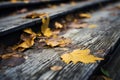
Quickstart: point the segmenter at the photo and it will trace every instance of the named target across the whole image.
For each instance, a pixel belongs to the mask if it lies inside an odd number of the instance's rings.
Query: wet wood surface
[[[95,11],[90,14],[92,14],[92,18],[88,19],[85,19],[85,21],[91,24],[95,24],[98,26],[94,28],[90,28],[74,29],[70,29],[62,35],[60,36],[63,36],[72,40],[72,45],[69,47],[61,48],[58,47],[54,48],[38,49],[30,49],[24,52],[23,54],[26,54],[28,57],[28,59],[22,64],[18,66],[11,68],[5,68],[1,70],[0,71],[0,79],[3,80],[44,80],[87,80],[96,67],[98,66],[99,62],[92,64],[87,64],[79,63],[75,64],[71,63],[69,64],[65,64],[62,60],[61,62],[60,55],[61,55],[65,53],[69,50],[69,51],[77,48],[84,49],[84,48],[88,48],[93,52],[90,52],[97,56],[103,56],[109,53],[109,49],[113,46],[114,46],[120,37],[120,12],[119,10],[115,11],[114,10],[100,9],[102,10]],[[59,71],[54,71],[50,70],[50,67],[55,65],[62,66],[63,66],[63,69]],[[104,50],[104,52],[100,54],[97,54],[98,49],[99,50]],[[110,6],[106,7],[108,8],[112,7]],[[9,25],[9,21],[8,24],[6,25]],[[3,22],[5,20],[4,18]],[[2,21],[1,19],[0,23]],[[12,23],[11,20],[10,23]],[[17,16],[16,18],[18,18]],[[1,25],[3,25],[2,23]],[[65,49],[67,48],[67,50]],[[116,15],[113,15],[114,14]],[[5,23],[4,24],[5,26]]]

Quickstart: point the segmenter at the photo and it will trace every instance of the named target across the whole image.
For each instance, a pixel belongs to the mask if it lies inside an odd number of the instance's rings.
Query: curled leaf
[[[42,18],[42,23],[41,30],[42,34],[46,37],[48,37],[52,36],[52,32],[49,27],[49,23],[50,19],[47,15],[46,17],[48,18],[44,19],[46,18]]]
[[[75,65],[77,62],[81,62],[86,64],[90,63],[94,63],[98,60],[103,60],[103,58],[99,58],[94,56],[90,54],[90,50],[88,49],[83,50],[78,49],[74,50],[72,51],[74,52],[68,53],[61,55],[62,60],[66,63],[67,63],[67,64],[71,62],[72,61]]]
[[[25,29],[24,32],[28,34],[29,34],[29,36],[23,35],[22,34],[21,40],[22,38],[23,42],[19,44],[14,46],[12,49],[15,50],[22,51],[26,49],[27,48],[29,48],[34,45],[34,39],[36,38],[36,34],[29,28],[27,29]]]

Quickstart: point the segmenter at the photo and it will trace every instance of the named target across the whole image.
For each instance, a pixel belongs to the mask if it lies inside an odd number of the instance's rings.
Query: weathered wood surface
[[[6,1],[0,2],[0,9],[4,9],[8,8],[6,9],[10,8],[8,9],[13,8],[26,6],[38,5],[41,5],[51,3],[56,3],[61,2],[59,3],[63,2],[67,2],[69,1],[59,0],[46,0],[42,1],[38,0],[29,0],[29,2],[19,1],[12,3],[14,2]]]
[[[0,36],[5,35],[3,34],[7,34],[11,32],[15,32],[14,31],[22,29],[31,25],[31,26],[37,24],[35,23],[40,23],[40,19],[39,18],[37,19],[24,19],[22,18],[28,14],[29,13],[27,13],[23,14],[14,16],[10,16],[5,18],[5,17],[0,19]],[[57,9],[53,9],[47,8],[40,10],[42,9],[38,10],[34,10],[33,12],[41,13],[46,12],[50,14],[50,17],[57,17],[59,13],[60,16],[61,14],[65,14],[69,12],[73,11],[77,9],[77,10],[81,8],[88,7],[93,5],[98,4],[98,5],[103,2],[104,3],[110,1],[108,0],[99,0],[101,1],[97,0],[93,1],[95,0],[91,1],[81,2],[78,3],[74,6],[70,4],[66,4],[65,6],[58,6]],[[55,16],[56,14],[57,16]]]
[[[88,64],[78,63],[74,65],[73,63],[67,64],[66,64],[60,59],[60,55],[67,52],[67,51],[63,49],[58,47],[59,48],[50,48],[41,50],[37,49],[30,49],[24,52],[24,54],[28,55],[29,58],[22,64],[18,66],[11,68],[5,68],[1,70],[0,71],[0,80],[40,80],[87,80],[89,76],[92,73],[99,63],[99,62],[92,64]],[[90,28],[76,29],[72,29],[68,30],[65,34],[61,35],[62,36],[70,38],[72,41],[72,46],[67,49],[71,50],[77,48],[89,48],[91,49],[93,54],[96,55],[96,52],[99,50],[105,50],[105,52],[101,54],[104,55],[109,52],[108,51],[117,41],[120,37],[120,11],[108,10],[107,11],[103,9],[92,13],[92,17],[93,18],[84,20],[91,24],[95,24],[98,26],[95,28]],[[50,67],[54,65],[58,65],[63,66],[63,69],[59,71],[54,71],[50,70]],[[112,15],[112,14],[116,14],[117,15]],[[108,9],[110,7],[109,5]]]

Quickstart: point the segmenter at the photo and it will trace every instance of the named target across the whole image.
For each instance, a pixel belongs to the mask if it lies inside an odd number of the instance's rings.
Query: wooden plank
[[[43,0],[45,1],[34,0],[36,1],[32,0],[28,2],[20,1],[18,1],[14,3],[13,3],[9,1],[0,2],[0,9],[7,9],[19,7],[25,7],[29,6],[29,7],[33,5],[35,6],[36,5],[41,5],[45,4],[43,5],[50,3],[50,4],[53,3],[51,4],[56,3],[60,2],[59,3],[65,2],[65,3],[69,1],[59,0],[55,1],[57,0]]]
[[[11,32],[15,32],[14,31],[22,29],[31,25],[31,26],[37,23],[40,23],[40,19],[23,19],[22,17],[26,16],[28,13],[24,13],[26,14],[23,14],[15,16],[11,16],[6,18],[0,19],[0,24],[1,22],[0,29],[0,36],[7,34]],[[109,0],[102,0],[100,1],[90,1],[77,3],[75,6],[68,4],[67,4],[64,6],[58,6],[57,9],[52,9],[48,8],[41,10],[36,10],[33,12],[41,13],[46,12],[50,14],[49,17],[50,15],[51,19],[60,16],[58,15],[63,15],[73,11],[78,10],[82,8],[83,9],[86,7],[90,7],[94,5],[97,5],[98,7],[99,3],[102,3],[109,2]]]
[[[60,59],[60,55],[66,52],[64,49],[58,47],[56,48],[49,48],[41,50],[39,49],[30,49],[24,52],[24,54],[28,55],[29,58],[22,64],[18,66],[11,68],[4,68],[4,69],[0,71],[0,79],[3,80],[7,79],[16,80],[87,80],[96,67],[98,66],[99,62],[98,62],[94,64],[87,64],[79,63],[75,64],[71,63],[70,64],[66,64]],[[70,50],[77,48],[90,48],[95,56],[98,50],[103,50],[104,48],[104,53],[101,53],[103,54],[99,56],[103,56],[108,53],[108,51],[117,41],[120,37],[120,11],[116,11],[112,10],[111,11],[104,9],[106,10],[102,10],[98,11],[92,13],[92,17],[93,18],[84,20],[92,24],[96,24],[97,26],[96,28],[92,28],[74,29],[70,29],[64,34],[60,36],[63,36],[69,38],[72,40],[72,46],[70,47],[66,47]],[[54,71],[50,70],[50,67],[54,65],[58,65],[63,66],[63,69],[59,71]],[[110,14],[115,14],[114,13],[118,15],[112,15]],[[112,4],[111,6],[113,6]],[[107,8],[109,8],[108,6]],[[100,15],[101,14],[103,15]]]

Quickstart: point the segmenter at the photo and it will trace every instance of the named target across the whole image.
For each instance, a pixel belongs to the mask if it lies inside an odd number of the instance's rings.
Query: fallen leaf
[[[24,2],[25,3],[29,3],[29,0],[23,0]]]
[[[13,67],[21,64],[26,61],[25,60],[23,57],[12,57],[14,56],[11,57],[6,59],[2,59],[0,65],[2,66],[6,66]]]
[[[105,76],[101,76],[105,79],[103,80],[113,80],[110,78]]]
[[[28,28],[23,30],[24,32],[29,34],[37,36],[36,35],[36,34],[37,33],[33,32],[31,28]]]
[[[24,13],[28,11],[28,9],[26,8],[24,8],[17,11],[17,13],[20,13],[18,14],[23,13]]]
[[[12,3],[16,3],[18,1],[16,0],[11,0]]]
[[[27,59],[28,59],[28,56],[25,56],[22,58]]]
[[[87,27],[90,28],[96,28],[98,26],[94,24],[91,24]]]
[[[52,66],[50,69],[53,71],[58,71],[62,69],[62,66]]]
[[[55,25],[56,29],[60,29],[63,28],[63,25],[57,22],[55,22]]]
[[[58,29],[53,31],[52,30],[53,35],[58,35],[60,32],[60,30]]]
[[[46,18],[42,18],[42,23],[41,30],[42,34],[46,37],[51,37],[52,36],[52,32],[49,27],[49,23],[50,19],[48,16],[49,15],[45,16],[48,18],[44,19]]]
[[[91,15],[88,13],[81,13],[78,15],[82,18],[91,18]]]
[[[14,53],[9,53],[1,55],[0,56],[2,59],[7,59],[13,57],[17,57],[15,58],[20,57],[22,57],[22,55]]]
[[[36,37],[36,33],[35,33],[29,28],[27,29],[25,29],[24,32],[28,34],[29,34],[29,36],[25,36],[24,34],[24,38],[22,35],[21,40],[22,38],[23,42],[17,45],[13,46],[12,50],[13,49],[14,50],[23,51],[27,48],[29,48],[33,46],[34,44],[34,40]]]
[[[42,20],[41,30],[42,34],[46,37],[48,37],[52,36],[52,32],[49,27],[49,23],[50,19],[47,13],[38,13],[32,12],[34,13],[31,13],[24,17],[27,18],[33,18],[31,19],[37,18],[41,18]],[[41,36],[40,32],[36,35]]]
[[[76,4],[76,2],[72,1],[70,4],[73,6],[77,5]]]
[[[106,70],[102,68],[100,68],[102,73],[106,76],[110,77],[108,76],[110,76],[107,70]]]
[[[60,6],[65,6],[65,4],[63,3],[61,3]]]
[[[90,54],[90,50],[88,49],[83,50],[77,49],[74,50],[70,53],[68,53],[61,55],[62,60],[66,63],[67,63],[67,64],[71,62],[72,61],[75,65],[77,62],[81,62],[86,64],[90,63],[94,63],[98,60],[103,60],[103,58],[101,58],[95,57],[95,56]]]
[[[48,46],[54,47],[58,46],[63,47],[71,43],[71,40],[63,37],[59,37],[55,36],[57,37],[53,37],[49,39],[45,39],[47,40],[45,41]]]
[[[86,23],[72,23],[68,26],[72,28],[78,28],[76,29],[83,28],[84,28],[88,26],[88,24]]]
[[[72,15],[68,15],[65,17],[66,21],[69,21],[70,22],[74,20],[74,16]]]
[[[56,9],[58,7],[55,5],[48,5],[49,9],[50,8]]]
[[[33,12],[28,14],[24,17],[27,18],[31,18],[31,19],[44,17],[45,16],[49,14],[45,13],[39,13]]]

